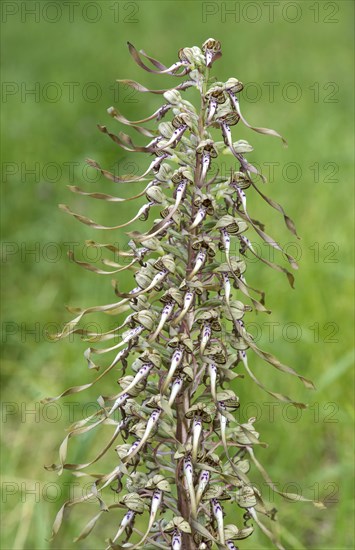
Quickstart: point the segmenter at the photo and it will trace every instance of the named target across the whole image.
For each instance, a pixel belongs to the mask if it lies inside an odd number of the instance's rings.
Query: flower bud
[[[235,78],[229,78],[225,84],[225,90],[232,93],[237,93],[243,90],[244,86],[242,82]]]
[[[170,104],[175,105],[181,103],[182,99],[180,92],[176,90],[169,90],[163,94],[164,97]]]

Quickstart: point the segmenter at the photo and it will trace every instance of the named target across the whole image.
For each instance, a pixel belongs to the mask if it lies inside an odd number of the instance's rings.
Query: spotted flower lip
[[[182,308],[179,314],[173,321],[172,325],[177,325],[185,316],[189,310],[193,303],[194,297],[194,292],[188,291],[186,291],[184,297],[184,303]]]
[[[189,227],[189,230],[191,230],[195,228],[203,221],[206,216],[206,209],[203,207],[199,209],[193,222]]]
[[[182,349],[178,348],[173,354],[172,357],[169,370],[167,375],[162,386],[162,393],[164,393],[168,387],[176,371],[180,365],[183,359],[184,354]]]
[[[202,470],[200,474],[197,488],[196,493],[196,501],[198,505],[200,501],[209,484],[210,478],[210,474],[209,470]]]
[[[174,530],[172,537],[171,545],[171,549],[174,550],[181,550],[182,548],[182,539],[181,534],[178,530]]]
[[[172,385],[171,391],[168,403],[170,407],[172,406],[176,398],[180,392],[183,386],[184,382],[182,378],[178,377],[174,380],[174,381]]]
[[[184,79],[170,89],[149,89],[133,80],[119,80],[137,93],[151,93],[162,96],[163,104],[146,118],[129,120],[115,106],[107,109],[112,122],[127,126],[147,141],[147,145],[137,145],[129,134],[120,131],[116,134],[101,124],[98,130],[111,139],[110,144],[127,152],[148,154],[147,168],[135,173],[115,174],[89,158],[87,164],[118,189],[114,196],[70,186],[70,190],[79,195],[115,204],[141,199],[136,215],[118,218],[113,226],[104,226],[62,205],[62,210],[93,230],[126,230],[127,248],[107,242],[88,241],[88,245],[112,256],[102,258],[103,267],[81,261],[72,254],[69,258],[80,267],[100,275],[117,275],[112,282],[116,298],[113,303],[85,308],[68,308],[76,316],[52,339],[58,339],[77,334],[90,343],[84,354],[89,369],[96,377],[82,385],[69,388],[58,397],[47,398],[46,403],[96,387],[98,391],[98,410],[72,425],[60,448],[59,463],[46,467],[52,471],[70,470],[80,477],[105,455],[109,466],[102,474],[95,474],[90,494],[64,503],[53,524],[53,537],[57,533],[68,509],[89,499],[96,500],[99,510],[83,529],[76,540],[80,541],[88,537],[103,513],[120,514],[107,547],[140,550],[149,547],[177,550],[237,549],[234,542],[249,537],[257,527],[281,550],[282,546],[261,518],[268,513],[262,494],[251,483],[247,473],[253,464],[270,488],[288,500],[308,500],[279,490],[257,459],[258,448],[265,446],[254,426],[255,417],[242,424],[236,411],[241,404],[238,393],[244,375],[273,398],[302,409],[304,405],[281,393],[271,391],[254,373],[255,355],[281,372],[295,376],[309,389],[311,382],[258,346],[248,331],[248,314],[252,311],[271,313],[265,306],[265,292],[249,285],[249,268],[254,269],[252,259],[284,274],[292,287],[294,278],[287,268],[260,255],[253,241],[254,234],[296,270],[296,262],[253,216],[253,200],[256,194],[283,217],[286,227],[297,237],[294,224],[281,205],[261,192],[254,179],[262,175],[246,158],[253,148],[245,139],[239,139],[240,123],[261,134],[282,137],[274,130],[250,126],[241,111],[243,84],[235,77],[223,82],[210,79],[210,70],[221,55],[221,42],[209,37],[202,45],[180,48],[176,59],[166,65],[129,43],[129,51],[137,66],[154,75],[168,75]],[[67,463],[68,442],[103,426],[112,432],[109,438],[102,431],[102,449],[83,464]],[[107,332],[82,328],[81,322],[89,314],[108,314],[113,325]],[[224,510],[231,502],[243,511],[234,515],[237,525],[224,524]],[[221,158],[231,152],[236,166],[227,171],[221,169]],[[196,107],[184,97],[183,91],[193,87],[199,95]],[[122,195],[121,188],[133,185],[141,186],[134,196]],[[108,358],[105,368],[95,362],[93,356]],[[123,270],[128,278],[120,281]],[[101,443],[101,432],[95,441]]]

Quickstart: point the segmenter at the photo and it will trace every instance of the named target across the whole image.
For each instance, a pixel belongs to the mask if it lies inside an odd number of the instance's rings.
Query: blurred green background
[[[88,228],[57,210],[57,203],[68,203],[73,209],[110,226],[128,218],[136,206],[115,206],[72,195],[66,187],[67,183],[113,194],[118,189],[84,166],[85,157],[93,158],[106,168],[124,173],[147,166],[141,154],[129,156],[96,130],[97,122],[116,129],[105,109],[114,104],[129,118],[139,120],[160,106],[160,96],[139,95],[114,82],[118,78],[130,78],[152,88],[165,88],[177,83],[175,78],[151,75],[138,68],[128,54],[127,39],[169,66],[180,47],[198,45],[211,36],[222,41],[223,57],[214,65],[213,73],[220,81],[234,75],[246,84],[241,102],[244,115],[251,124],[275,128],[289,140],[287,150],[276,139],[260,136],[239,125],[233,131],[234,139],[245,138],[256,148],[249,158],[260,165],[269,180],[266,193],[282,204],[296,222],[301,239],[290,252],[300,257],[300,267],[293,292],[283,276],[253,262],[248,271],[250,282],[267,290],[267,302],[274,316],[250,318],[250,329],[260,344],[316,383],[317,391],[307,392],[296,380],[276,372],[254,357],[252,367],[268,387],[308,402],[309,409],[298,414],[294,409],[272,404],[272,399],[246,378],[235,387],[242,400],[241,419],[258,416],[256,427],[270,447],[258,450],[258,457],[281,489],[292,490],[310,498],[324,498],[329,506],[324,512],[304,503],[290,504],[272,496],[274,506],[279,510],[280,530],[286,549],[353,549],[353,412],[352,231],[353,227],[352,110],[353,2],[250,2],[112,1],[96,2],[2,2],[2,176],[3,190],[2,213],[2,330],[2,451],[1,474],[3,520],[2,549],[73,549],[72,539],[96,511],[94,502],[74,510],[55,542],[47,542],[55,512],[72,491],[71,476],[46,472],[42,466],[56,461],[58,448],[69,423],[92,412],[97,395],[111,393],[117,373],[100,386],[56,405],[40,407],[43,396],[56,395],[69,386],[92,380],[82,355],[86,345],[77,338],[52,344],[46,336],[71,318],[64,305],[85,306],[108,303],[114,300],[110,279],[80,269],[65,256],[71,248],[79,258],[96,260],[93,250],[87,251],[82,243],[87,239],[125,244],[125,233],[108,234]],[[249,194],[249,209],[283,245],[294,242],[277,213]],[[102,541],[114,533],[117,519],[110,514],[78,548],[95,549],[104,547]],[[71,445],[70,462],[82,462],[94,456],[98,442],[90,433]],[[270,543],[259,532],[240,544],[241,549],[270,549]],[[255,472],[254,483],[262,483]],[[128,288],[128,278],[121,283]]]

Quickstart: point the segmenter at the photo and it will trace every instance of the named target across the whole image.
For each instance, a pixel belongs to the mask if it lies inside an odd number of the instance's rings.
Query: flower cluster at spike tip
[[[234,128],[241,123],[259,133],[283,139],[276,131],[267,128],[251,127],[241,112],[239,95],[244,86],[236,77],[221,83],[209,75],[214,63],[222,55],[220,42],[210,38],[200,47],[182,48],[178,53],[178,60],[169,67],[128,43],[129,50],[136,64],[150,73],[181,78],[182,82],[170,89],[149,89],[131,79],[119,81],[139,92],[161,94],[165,103],[147,118],[131,122],[113,106],[107,111],[114,120],[133,129],[149,141],[145,146],[135,145],[130,135],[120,131],[116,136],[105,125],[98,128],[117,145],[130,153],[144,153],[153,158],[143,174],[118,176],[101,167],[96,161],[88,159],[88,164],[118,186],[138,182],[142,187],[139,193],[129,198],[89,192],[75,186],[69,187],[74,193],[105,201],[122,203],[146,196],[146,202],[132,219],[112,227],[102,225],[61,205],[63,210],[94,229],[117,230],[131,225],[128,251],[123,252],[112,245],[90,241],[89,246],[105,249],[114,254],[116,261],[107,260],[102,269],[70,256],[81,267],[102,275],[115,275],[127,270],[134,274],[134,286],[130,292],[121,292],[119,282],[114,281],[114,292],[118,299],[110,304],[74,310],[76,315],[55,338],[59,339],[77,332],[85,341],[103,343],[103,347],[89,347],[84,354],[90,369],[103,371],[90,383],[69,388],[57,397],[43,400],[47,402],[84,391],[120,370],[119,391],[98,398],[100,408],[93,415],[72,425],[60,451],[60,463],[47,468],[62,473],[65,469],[80,474],[109,453],[112,468],[109,472],[92,475],[92,492],[83,497],[67,501],[58,513],[53,528],[53,537],[58,532],[66,510],[91,498],[97,498],[99,509],[75,540],[86,539],[104,512],[112,514],[112,531],[106,538],[107,549],[170,549],[176,550],[237,549],[239,541],[250,536],[256,526],[280,549],[284,548],[272,526],[276,510],[268,508],[259,489],[247,477],[252,464],[257,469],[271,489],[289,501],[308,499],[279,491],[255,455],[254,449],[266,446],[260,440],[252,418],[246,423],[238,423],[239,396],[229,387],[244,383],[242,371],[275,399],[303,408],[303,404],[265,387],[252,370],[252,358],[257,357],[280,371],[298,377],[308,389],[314,387],[311,382],[256,345],[243,322],[244,315],[253,310],[267,313],[264,291],[250,287],[246,278],[249,254],[256,256],[270,267],[285,274],[292,287],[295,277],[286,267],[259,257],[245,233],[254,231],[265,243],[283,254],[282,247],[265,230],[265,225],[249,213],[251,195],[256,193],[283,216],[287,228],[297,237],[295,225],[279,204],[265,195],[255,182],[265,178],[245,157],[253,148],[246,140],[233,140]],[[113,433],[100,452],[84,464],[73,464],[66,461],[68,440],[103,425],[112,425]],[[100,312],[114,317],[126,313],[125,320],[113,329],[101,334],[79,328],[83,316]],[[210,168],[225,153],[237,159],[239,167],[225,176]],[[153,208],[159,208],[160,216],[143,234],[133,228],[136,220],[147,220]],[[196,89],[199,97],[199,108],[183,98],[182,91]],[[104,369],[94,361],[94,355],[112,354],[112,359]],[[223,501],[233,507],[234,524],[226,524]],[[297,263],[290,255],[283,253],[291,268],[297,269]],[[113,504],[107,503],[112,487],[117,498]],[[142,124],[154,121],[157,129],[149,129]]]

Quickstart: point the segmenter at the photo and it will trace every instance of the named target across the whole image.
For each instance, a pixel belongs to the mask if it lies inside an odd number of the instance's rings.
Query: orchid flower
[[[161,318],[157,327],[155,331],[149,339],[150,342],[153,342],[158,336],[162,329],[164,325],[169,319],[171,316],[173,311],[174,305],[173,303],[168,303],[170,304],[165,305],[162,312]]]
[[[140,382],[147,377],[153,366],[152,364],[144,364],[139,370],[130,384],[119,394],[117,399],[130,391]]]
[[[167,276],[168,272],[167,270],[161,270],[155,275],[150,284],[146,288],[142,289],[133,296],[136,296],[147,293],[155,287],[159,285],[165,278]]]
[[[190,226],[189,229],[190,230],[194,229],[196,227],[202,222],[206,215],[206,209],[204,208],[200,208],[197,213],[193,222]]]
[[[112,542],[116,542],[117,539],[119,539],[123,532],[132,522],[133,521],[136,514],[132,510],[128,510],[127,514],[124,515],[119,529],[118,530],[116,534],[112,540]]]
[[[172,223],[171,219],[177,211],[180,204],[183,199],[186,188],[186,179],[177,186],[176,192],[175,203],[172,207],[171,205],[168,215],[164,219],[160,226],[159,223],[157,228],[153,228],[151,233],[150,231],[146,236],[141,239],[142,241],[150,239],[156,236],[160,233],[166,230],[167,227]]]
[[[112,541],[114,543],[119,538],[126,528],[126,527],[132,523],[135,517],[135,512],[129,510],[125,515],[122,520],[119,528],[115,536]]]
[[[206,260],[206,253],[203,251],[201,251],[197,254],[195,264],[192,271],[188,274],[187,280],[191,280],[200,270],[203,266]]]
[[[183,307],[181,311],[178,316],[174,319],[172,324],[174,326],[181,322],[181,321],[185,316],[190,308],[193,302],[194,297],[194,293],[190,291],[185,292]]]
[[[209,153],[205,151],[204,152],[202,156],[202,169],[200,178],[201,182],[204,182],[206,178],[207,172],[209,170],[211,162],[211,157]]]
[[[183,379],[179,377],[174,380],[172,387],[171,392],[168,403],[170,407],[172,406],[177,396],[181,390],[183,385]]]
[[[139,451],[144,445],[148,439],[153,429],[156,425],[160,417],[161,411],[157,409],[153,411],[147,423],[145,431],[141,439],[135,442],[130,449],[127,454],[127,456],[124,460],[125,462],[132,459]]]
[[[155,490],[152,497],[149,522],[145,533],[140,541],[136,544],[132,546],[129,546],[130,550],[135,550],[142,547],[142,546],[148,537],[156,517],[162,502],[162,498],[163,494],[161,490]]]
[[[162,394],[164,394],[170,383],[174,375],[176,370],[179,366],[180,365],[183,358],[183,351],[180,349],[176,349],[172,356],[169,370],[163,384],[162,389]]]
[[[207,39],[202,46],[202,50],[205,54],[205,57],[206,65],[208,68],[212,66],[213,62],[219,58],[222,54],[221,53],[221,44],[219,41],[212,38]]]
[[[181,139],[184,133],[187,129],[189,127],[185,124],[182,124],[179,128],[175,129],[170,139],[162,144],[155,148],[155,151],[158,152],[168,148],[168,147],[175,146]]]
[[[110,416],[112,415],[115,410],[122,406],[129,396],[129,394],[127,393],[123,393],[125,394],[119,396],[115,401],[113,405],[107,415]]]

